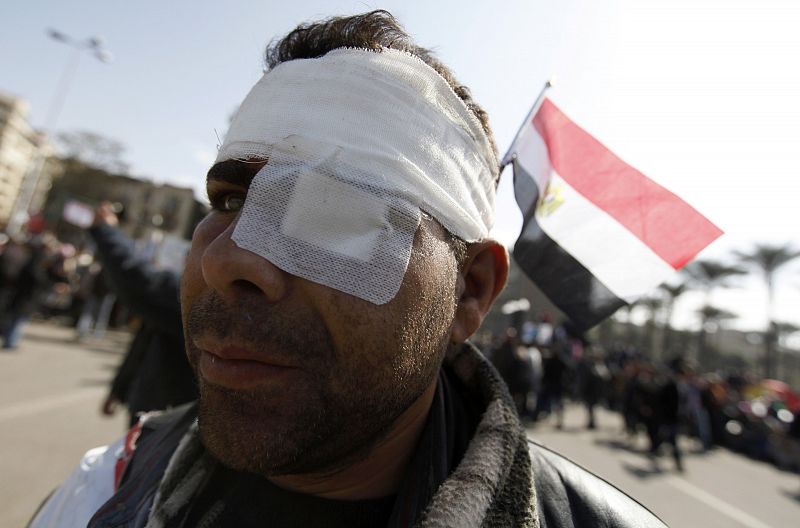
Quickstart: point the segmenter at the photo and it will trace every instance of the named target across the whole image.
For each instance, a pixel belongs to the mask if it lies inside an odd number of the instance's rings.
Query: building
[[[191,189],[176,187],[168,184],[160,185],[123,174],[115,174],[76,159],[61,159],[62,172],[54,179],[43,210],[45,224],[60,240],[71,243],[79,247],[87,242],[85,228],[71,222],[65,216],[65,206],[76,203],[87,209],[92,210],[106,200],[116,205],[120,222],[120,229],[142,246],[141,251],[150,254],[157,263],[163,261],[164,267],[179,267],[182,263],[181,253],[186,249],[195,225],[206,212],[206,207],[196,200]]]
[[[58,165],[53,156],[54,150],[44,134],[35,130],[27,120],[28,104],[22,99],[0,92],[0,227],[5,228],[15,211],[22,209],[21,213],[40,210],[50,186],[53,175],[58,171]],[[30,173],[38,176],[35,187],[22,193],[24,187],[23,183]],[[22,194],[26,204],[15,204]],[[33,180],[28,180],[28,185],[34,184]],[[43,169],[37,170],[40,162]]]

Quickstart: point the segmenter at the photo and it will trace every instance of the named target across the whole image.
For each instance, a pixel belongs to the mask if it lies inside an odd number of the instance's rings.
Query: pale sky
[[[0,6],[0,89],[29,100],[33,124],[42,127],[70,49],[45,37],[45,28],[53,27],[77,38],[101,35],[116,59],[108,66],[84,55],[69,91],[54,131],[89,130],[124,142],[134,174],[203,191],[204,176],[216,153],[216,131],[224,131],[229,116],[262,71],[262,50],[270,39],[283,35],[299,22],[384,7],[396,15],[419,44],[435,49],[488,112],[502,155],[544,82],[555,74],[558,83],[549,95],[563,111],[629,163],[691,203],[727,233],[700,256],[725,259],[732,249],[748,250],[755,242],[800,244],[796,205],[800,200],[800,67],[800,2],[769,0],[682,0],[424,1],[206,1],[138,2],[29,0]],[[764,291],[757,280],[742,280],[737,288],[714,293],[714,302],[741,315],[734,325],[749,330],[764,326]],[[800,261],[778,276],[777,317],[800,325]],[[520,229],[520,217],[510,194],[510,168],[501,187],[495,235],[510,246]],[[699,299],[688,294],[678,306],[678,324],[692,326]]]

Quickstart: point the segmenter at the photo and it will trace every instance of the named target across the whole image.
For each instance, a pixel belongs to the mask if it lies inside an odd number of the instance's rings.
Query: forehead
[[[406,201],[426,210],[454,234],[469,242],[487,237],[494,215],[496,156],[477,117],[437,71],[406,52],[386,49],[378,53],[371,50],[340,48],[317,58],[286,61],[267,72],[253,87],[239,107],[217,155],[217,161],[293,156],[312,165],[333,163],[346,164],[357,172],[365,171],[367,178],[357,177],[369,185],[377,174],[389,185],[404,192]],[[228,172],[211,171],[208,182],[223,179],[247,185],[255,170]]]

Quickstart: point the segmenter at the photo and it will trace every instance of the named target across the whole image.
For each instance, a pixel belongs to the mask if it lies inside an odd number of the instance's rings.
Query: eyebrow
[[[223,181],[235,185],[248,188],[252,180],[266,162],[262,160],[243,161],[241,160],[228,160],[216,164],[211,167],[207,174],[207,183],[214,181]]]

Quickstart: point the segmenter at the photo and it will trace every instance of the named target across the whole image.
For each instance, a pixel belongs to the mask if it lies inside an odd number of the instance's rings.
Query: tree
[[[714,261],[697,261],[690,265],[686,269],[694,284],[705,292],[705,299],[704,306],[698,311],[701,325],[698,333],[697,358],[701,364],[707,360],[708,351],[706,337],[706,326],[712,321],[715,308],[711,304],[711,293],[716,288],[729,286],[731,278],[746,273],[743,269]]]
[[[714,261],[706,260],[704,261],[697,261],[689,265],[686,269],[693,282],[706,292],[707,297],[714,288],[729,286],[729,279],[733,277],[745,274],[745,270],[737,266],[732,266]],[[706,298],[706,304],[709,304],[710,299]]]
[[[800,332],[800,326],[793,323],[787,322],[775,322],[774,326],[777,332],[780,337],[787,337],[795,333]]]
[[[705,325],[721,325],[722,322],[737,318],[736,314],[730,311],[710,305],[706,305],[698,310],[698,313],[701,317]]]
[[[698,352],[699,350],[698,360],[700,364],[707,368],[711,367],[710,347],[708,345],[707,335],[711,327],[719,328],[724,322],[738,317],[732,312],[708,304],[697,310],[701,320],[701,327],[698,336]]]
[[[789,365],[788,351],[782,348],[787,346],[787,339],[791,336],[800,331],[800,326],[789,322],[775,322],[773,327],[776,335],[776,343],[780,346],[776,349],[775,366],[776,378],[778,371],[782,373],[781,379],[790,383],[791,378],[791,374],[787,372]]]
[[[749,253],[741,252],[735,252],[741,263],[758,272],[764,280],[767,290],[767,327],[764,334],[764,358],[763,369],[764,377],[771,378],[774,374],[774,357],[778,336],[775,320],[774,307],[775,280],[778,270],[790,262],[800,257],[800,251],[788,245],[778,246],[756,244]]]
[[[123,144],[116,140],[102,136],[96,133],[87,131],[74,131],[59,134],[56,140],[65,157],[69,159],[78,160],[84,164],[112,173],[123,174],[127,173],[131,167],[122,158],[126,150]]]
[[[648,311],[648,318],[644,328],[644,332],[642,337],[641,348],[648,355],[654,359],[661,359],[663,356],[663,351],[659,349],[656,339],[657,329],[657,315],[659,310],[664,304],[663,300],[658,297],[646,297],[639,300],[638,304],[643,307]]]
[[[687,283],[683,282],[672,285],[665,283],[659,287],[665,296],[664,304],[665,318],[665,324],[661,346],[662,355],[669,355],[671,351],[671,338],[673,327],[672,322],[675,303],[679,297],[689,289]]]

